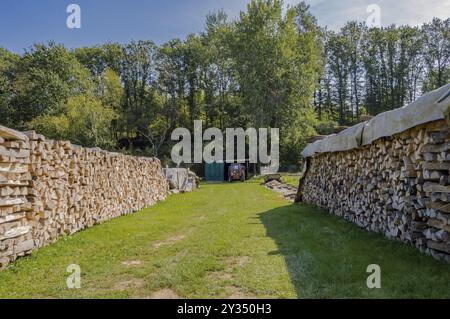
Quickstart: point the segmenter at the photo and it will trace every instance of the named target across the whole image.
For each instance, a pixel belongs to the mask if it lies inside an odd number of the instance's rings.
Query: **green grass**
[[[287,184],[292,186],[297,187],[299,186],[299,182],[300,176],[299,174],[293,174],[283,173],[282,176],[282,181]]]
[[[28,257],[20,259],[0,273],[0,298],[138,298],[153,297],[155,292],[170,292],[184,298],[259,297],[278,298],[349,298],[450,297],[450,266],[427,257],[407,245],[386,239],[380,235],[366,232],[347,222],[312,206],[290,204],[255,182],[237,183],[229,184],[202,185],[201,189],[192,193],[175,195],[151,208],[104,223],[69,237],[63,238],[54,244],[40,249]],[[82,273],[81,289],[67,289],[66,284],[66,266],[74,263],[80,265]],[[369,264],[380,264],[382,289],[368,289],[366,285],[366,269]],[[134,265],[122,264],[134,260]]]

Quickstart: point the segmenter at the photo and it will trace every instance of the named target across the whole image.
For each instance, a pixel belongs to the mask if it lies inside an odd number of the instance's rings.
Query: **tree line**
[[[324,46],[324,71],[319,80],[319,86],[315,93],[314,102],[318,116],[338,121],[342,125],[348,125],[360,121],[362,115],[375,115],[381,112],[401,107],[413,101],[422,94],[440,87],[448,83],[450,79],[450,19],[442,20],[435,18],[429,23],[425,23],[420,27],[404,26],[398,27],[394,25],[383,28],[368,28],[365,24],[352,21],[347,23],[339,32],[324,30],[322,34]]]
[[[311,135],[331,133],[334,126],[355,124],[365,115],[374,115],[403,105],[425,92],[448,83],[450,75],[449,21],[436,19],[420,27],[369,28],[362,23],[350,22],[337,33],[320,27],[305,2],[284,10],[280,0],[255,0],[233,21],[222,10],[207,15],[204,31],[199,34],[190,34],[185,40],[175,39],[161,45],[142,40],[126,44],[112,43],[70,50],[57,43],[37,44],[21,55],[0,49],[0,124],[21,130],[35,129],[49,138],[64,139],[87,146],[97,146],[137,154],[157,156],[167,162],[174,142],[170,140],[171,131],[179,126],[192,129],[194,120],[202,120],[205,127],[217,127],[223,130],[228,127],[280,127],[280,152],[282,165],[297,164],[300,152]]]

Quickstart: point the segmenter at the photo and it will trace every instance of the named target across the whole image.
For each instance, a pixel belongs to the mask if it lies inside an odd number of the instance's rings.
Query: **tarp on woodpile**
[[[349,150],[360,146],[363,130],[365,123],[360,123],[344,130],[338,134],[334,134],[310,144],[303,150],[302,155],[304,157],[308,157],[312,156],[317,153],[333,152]]]
[[[361,146],[370,144],[380,138],[394,135],[402,132],[419,125],[438,120],[444,119],[450,111],[450,83],[440,88],[424,95],[415,101],[401,108],[379,114],[367,122],[360,123],[345,130],[337,134],[334,134],[308,145],[301,154],[304,157],[310,157],[320,153],[344,151],[353,149]]]
[[[382,137],[391,136],[407,130],[416,126],[445,118],[445,115],[450,104],[450,84],[449,84],[426,94],[410,104],[401,108],[379,114],[366,123],[363,134],[362,145],[367,145]]]

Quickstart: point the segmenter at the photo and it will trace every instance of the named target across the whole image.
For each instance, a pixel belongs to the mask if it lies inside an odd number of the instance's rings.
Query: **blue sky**
[[[198,32],[203,29],[206,13],[222,8],[232,17],[237,17],[240,10],[244,10],[249,0],[167,0],[163,1],[151,0],[38,0],[0,0],[0,45],[10,50],[20,53],[34,43],[54,40],[71,48],[114,41],[124,43],[134,39],[150,39],[159,44],[176,37],[183,38],[191,32]],[[313,14],[317,17],[321,25],[327,25],[333,29],[339,28],[348,20],[353,19],[365,21],[368,15],[366,9],[369,4],[378,4],[381,9],[381,21],[383,25],[396,24],[404,24],[417,25],[431,20],[435,16],[447,19],[450,15],[450,0],[309,0]],[[67,15],[66,8],[71,2],[81,6],[82,29],[67,29],[66,24]],[[295,4],[298,0],[284,0],[289,4]]]

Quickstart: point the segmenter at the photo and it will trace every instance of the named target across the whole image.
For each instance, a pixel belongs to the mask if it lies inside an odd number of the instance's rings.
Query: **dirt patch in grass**
[[[143,263],[139,260],[126,260],[128,261],[123,261],[121,264],[124,266],[129,267],[138,266],[142,264]]]
[[[126,281],[121,281],[117,283],[114,287],[114,289],[119,290],[123,290],[140,288],[144,287],[145,283],[146,282],[142,279],[138,278],[134,278]]]
[[[220,281],[227,281],[234,280],[234,277],[233,273],[236,269],[244,267],[248,262],[250,258],[247,256],[232,256],[234,257],[229,257],[224,260],[225,265],[225,269],[222,271],[213,271],[208,274],[208,278],[211,280],[215,281],[219,280]]]
[[[257,296],[251,293],[244,291],[241,287],[235,286],[228,286],[225,288],[228,296],[227,299],[257,299]]]
[[[234,278],[233,274],[223,271],[212,271],[214,272],[209,272],[208,277],[208,279],[215,282],[216,281],[229,281],[234,279]]]
[[[149,298],[150,299],[179,299],[181,298],[176,292],[171,289],[167,288],[165,288],[160,290],[153,292]]]
[[[241,268],[245,266],[248,262],[251,259],[247,256],[239,256],[235,257],[231,257],[226,260],[227,268],[227,269],[231,270],[237,268]]]
[[[186,238],[186,236],[184,235],[178,235],[170,237],[169,237],[163,241],[153,243],[153,247],[156,248],[158,248],[169,245],[172,245]]]
[[[297,192],[297,187],[275,180],[273,180],[262,185],[266,186],[265,187],[274,191],[281,194],[280,198],[283,198],[291,202],[294,202]]]
[[[182,251],[181,251],[177,253],[176,254],[172,262],[172,265],[175,265],[179,263],[188,253],[188,252],[184,250]]]

